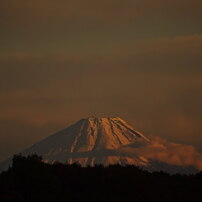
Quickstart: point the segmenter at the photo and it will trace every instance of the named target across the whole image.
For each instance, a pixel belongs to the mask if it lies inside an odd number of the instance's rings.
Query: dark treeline
[[[67,165],[56,163],[54,165],[43,163],[41,157],[34,155],[27,157],[23,157],[19,155],[13,157],[13,165],[8,171],[0,173],[0,202],[37,202],[41,201],[46,202],[69,202],[74,201],[101,202],[126,202],[130,201],[139,202],[184,202],[188,201],[193,202],[202,201],[202,172],[195,175],[171,175],[161,172],[150,173],[135,166],[127,166],[123,167],[118,165],[112,166],[105,168],[101,166],[83,168],[77,165]]]

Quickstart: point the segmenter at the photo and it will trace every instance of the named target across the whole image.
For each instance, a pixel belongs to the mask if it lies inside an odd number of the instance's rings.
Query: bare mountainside
[[[184,168],[172,165],[168,165],[164,163],[149,159],[144,156],[140,155],[139,150],[144,150],[145,147],[150,144],[150,140],[132,127],[119,117],[113,118],[103,118],[89,117],[81,120],[67,128],[48,137],[22,152],[21,154],[26,156],[35,153],[42,156],[45,162],[52,163],[57,161],[70,164],[77,163],[83,166],[92,166],[99,164],[106,166],[113,164],[128,165],[133,165],[140,166],[148,170],[153,171],[159,170],[166,171],[171,173],[180,172],[186,173],[193,172],[193,170],[189,168]],[[4,162],[1,167],[7,168],[10,163],[11,165],[11,160]]]

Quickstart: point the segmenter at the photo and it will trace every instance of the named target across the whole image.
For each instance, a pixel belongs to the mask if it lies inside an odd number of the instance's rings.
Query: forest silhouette
[[[19,155],[14,155],[13,160],[12,167],[0,174],[0,202],[37,202],[41,201],[56,202],[78,202],[82,201],[93,202],[128,202],[132,201],[137,202],[184,202],[188,201],[193,202],[202,201],[202,172],[193,175],[182,175],[178,174],[172,175],[162,172],[152,172],[152,173],[135,166],[129,166],[113,165],[106,167],[99,165],[92,167],[82,167],[77,164],[69,165],[56,162],[53,164],[44,163],[41,157],[35,154],[26,157]]]

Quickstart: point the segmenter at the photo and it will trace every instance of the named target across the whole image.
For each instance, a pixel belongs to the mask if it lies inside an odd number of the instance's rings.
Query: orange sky
[[[164,1],[128,0],[122,1],[116,0],[100,0],[96,1],[90,0],[83,1],[79,0],[60,0],[56,1],[50,0],[0,0],[0,7],[0,96],[0,160],[6,158],[13,153],[18,152],[53,132],[65,127],[81,118],[93,115],[98,116],[120,116],[146,135],[157,135],[170,140],[195,145],[199,150],[202,146],[201,126],[202,76],[202,0],[187,1],[176,0]]]

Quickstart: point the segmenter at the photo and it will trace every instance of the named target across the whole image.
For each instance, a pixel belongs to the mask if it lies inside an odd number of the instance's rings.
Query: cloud
[[[199,153],[193,146],[182,144],[178,144],[159,137],[153,137],[148,145],[144,146],[140,148],[136,148],[130,147],[122,149],[123,152],[129,153],[133,156],[142,156],[148,159],[151,159],[166,163],[168,164],[180,166],[193,166],[200,170],[202,170],[202,153]]]

